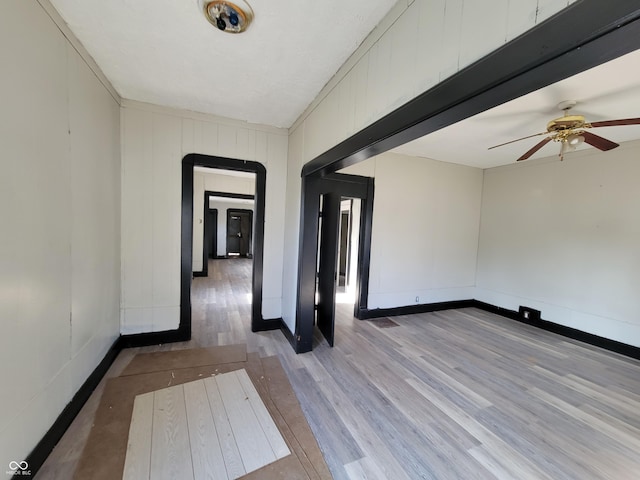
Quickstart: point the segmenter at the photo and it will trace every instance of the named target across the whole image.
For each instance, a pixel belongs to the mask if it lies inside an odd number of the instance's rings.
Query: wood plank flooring
[[[288,447],[245,370],[230,372],[136,396],[129,434],[123,480],[191,479],[195,480],[214,479],[220,480],[235,479],[271,463],[290,454]]]
[[[121,352],[109,375],[117,374],[134,353],[246,342],[249,351],[280,358],[335,479],[550,479],[557,480],[592,479],[635,480],[640,478],[640,362],[473,308],[395,317],[396,328],[378,328],[374,323],[353,319],[350,305],[336,306],[336,346],[332,349],[317,335],[313,352],[296,356],[281,332],[250,333],[250,260],[217,260],[209,262],[210,277],[193,280],[193,341]],[[97,390],[36,478],[68,479],[87,435],[96,402]]]

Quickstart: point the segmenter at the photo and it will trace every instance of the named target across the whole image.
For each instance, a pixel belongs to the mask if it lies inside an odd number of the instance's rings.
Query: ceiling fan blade
[[[551,137],[547,137],[538,143],[519,158],[516,160],[519,161],[526,160],[553,139]],[[586,142],[586,138],[585,136],[585,140]]]
[[[546,132],[543,132],[531,135],[514,140],[497,145],[488,148],[488,150],[492,149],[506,145],[520,141],[526,139],[542,135],[548,134],[548,132],[544,131]]]
[[[640,118],[631,118],[627,119],[624,119],[604,121],[592,122],[589,124],[593,127],[619,126],[626,125],[633,125],[640,124]]]
[[[604,138],[586,131],[585,131],[580,134],[584,137],[585,142],[603,151],[607,151],[615,148],[620,145],[616,143]]]

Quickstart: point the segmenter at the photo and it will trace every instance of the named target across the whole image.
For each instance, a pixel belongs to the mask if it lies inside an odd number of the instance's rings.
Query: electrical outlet
[[[541,311],[528,307],[524,306],[519,306],[519,316],[523,319],[527,321],[541,321]]]

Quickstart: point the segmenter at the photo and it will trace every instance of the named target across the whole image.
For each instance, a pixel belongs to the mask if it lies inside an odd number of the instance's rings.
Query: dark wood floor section
[[[281,332],[250,333],[250,260],[211,260],[208,278],[196,278],[193,283],[193,340],[189,342],[123,351],[108,374],[118,374],[136,352],[239,343],[246,343],[249,351],[267,355],[278,354],[335,478],[398,479],[593,479],[630,480],[640,478],[640,362],[473,308],[395,317],[396,328],[380,328],[372,323],[353,319],[350,305],[337,305],[336,346],[330,349],[318,334],[313,352],[296,356]],[[68,479],[86,439],[101,391],[99,387],[36,478]]]

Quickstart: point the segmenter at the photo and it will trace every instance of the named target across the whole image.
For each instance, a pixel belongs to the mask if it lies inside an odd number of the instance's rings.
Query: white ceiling
[[[544,137],[540,136],[490,150],[489,147],[526,136],[546,131],[547,122],[562,115],[562,111],[558,110],[557,104],[566,100],[574,100],[578,102],[572,113],[585,115],[587,122],[616,119],[640,117],[640,50],[509,102],[394,149],[398,153],[483,168],[488,168],[512,163]],[[596,128],[591,132],[618,143],[640,139],[640,125]],[[530,158],[548,157],[559,153],[560,147],[558,143],[550,142]],[[593,148],[585,144],[577,149]]]
[[[251,122],[288,128],[311,102],[337,70],[398,0],[332,0],[316,1],[294,0],[248,0],[256,17],[246,32],[236,35],[220,32],[206,20],[196,0],[50,0],[123,98],[203,112]]]

